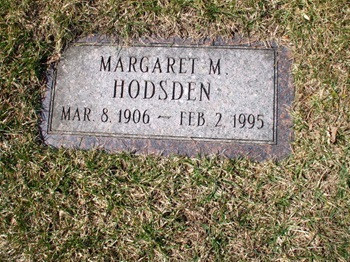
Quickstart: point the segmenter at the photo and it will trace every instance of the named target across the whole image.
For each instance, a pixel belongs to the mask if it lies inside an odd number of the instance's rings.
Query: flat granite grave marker
[[[66,50],[57,64],[48,74],[48,91],[44,100],[41,129],[45,143],[56,147],[97,148],[112,151],[130,151],[144,153],[197,155],[220,154],[229,157],[245,156],[258,160],[271,158],[281,159],[290,153],[291,121],[288,110],[293,100],[293,90],[289,73],[291,63],[286,49],[282,47],[267,47],[257,44],[226,43],[216,42],[196,44],[182,40],[138,42],[131,46],[122,46],[102,38],[81,39]]]

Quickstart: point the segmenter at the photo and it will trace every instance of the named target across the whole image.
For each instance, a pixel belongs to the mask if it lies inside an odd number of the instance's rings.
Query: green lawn
[[[238,0],[234,1],[184,0],[56,0],[0,0],[0,261],[350,261],[350,255],[350,63],[350,6],[347,0],[289,0]],[[165,37],[176,36],[195,39],[220,36],[227,39],[236,34],[255,40],[274,41],[289,48],[293,57],[292,73],[295,87],[295,101],[291,111],[294,121],[293,155],[278,163],[270,161],[258,163],[243,159],[227,159],[215,157],[197,158],[134,155],[129,153],[110,154],[100,151],[88,151],[56,149],[45,146],[41,141],[39,129],[41,100],[45,91],[45,72],[50,63],[58,60],[63,50],[79,36],[85,36],[94,33],[122,36],[126,43],[140,36]]]

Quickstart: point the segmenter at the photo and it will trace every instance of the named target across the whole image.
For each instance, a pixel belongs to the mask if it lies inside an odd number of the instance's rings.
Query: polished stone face
[[[85,133],[97,135],[125,137],[194,140],[233,141],[247,143],[262,143],[271,144],[275,143],[276,121],[276,105],[275,50],[269,49],[222,47],[149,46],[131,47],[82,45],[70,47],[58,64],[56,80],[51,105],[51,119],[50,132],[59,133],[81,134]]]
[[[291,119],[288,111],[293,100],[293,89],[289,72],[291,64],[288,51],[282,47],[267,48],[259,44],[253,45],[196,44],[180,41],[157,43],[136,43],[128,48],[107,41],[102,43],[94,40],[76,42],[62,54],[60,61],[48,73],[48,91],[44,100],[41,129],[44,140],[47,144],[59,147],[98,148],[114,151],[122,150],[149,153],[196,155],[218,153],[229,157],[246,156],[257,159],[280,158],[290,153]]]

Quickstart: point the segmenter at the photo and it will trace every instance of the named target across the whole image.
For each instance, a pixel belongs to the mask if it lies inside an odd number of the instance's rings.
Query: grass
[[[55,1],[37,0],[0,0],[0,221],[0,261],[262,261],[350,261],[350,106],[349,88],[350,56],[349,46],[350,14],[349,3],[344,0],[254,1],[157,0],[135,1],[102,0],[90,1],[62,0]],[[293,73],[296,96],[292,111],[295,135],[292,156],[278,163],[270,161],[257,163],[244,159],[224,159],[213,156],[199,158],[148,156],[138,156],[128,153],[110,154],[100,151],[89,151],[54,149],[43,145],[39,136],[39,129],[41,98],[45,89],[44,73],[49,63],[58,59],[63,49],[78,37],[97,32],[103,34],[119,34],[127,41],[140,36],[177,36],[197,39],[205,36],[229,38],[236,34],[265,41],[274,40],[289,47],[293,55]]]

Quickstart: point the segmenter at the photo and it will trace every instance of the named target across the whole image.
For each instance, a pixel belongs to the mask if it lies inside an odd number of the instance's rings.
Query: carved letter
[[[174,81],[173,84],[172,96],[172,100],[179,100],[182,96],[184,91],[183,88],[182,84],[180,82]],[[179,94],[177,98],[175,98],[176,88],[176,83],[180,88],[180,90]]]
[[[168,57],[167,60],[167,73],[170,73],[170,67],[172,72],[172,73],[176,73],[175,72],[173,67],[175,63],[175,59],[171,57]]]
[[[186,58],[180,58],[180,64],[179,73],[186,73],[187,71],[188,70],[182,71],[182,69],[184,65],[183,59],[184,60],[186,60]]]
[[[180,125],[183,125],[183,120],[185,112],[181,111],[180,114]]]
[[[108,66],[108,71],[110,71],[111,65],[110,66],[111,62],[111,56],[108,57],[107,64],[105,63],[104,58],[105,57],[101,56],[100,71],[102,71],[102,67],[103,68],[105,72],[107,69]]]
[[[198,112],[198,126],[203,126],[205,123],[204,113],[202,112]]]
[[[117,64],[114,70],[115,73],[119,67],[120,69],[121,67],[121,72],[124,72],[123,65],[121,59],[121,58],[120,56],[117,62]]]
[[[191,86],[194,85],[195,87],[196,83],[194,82],[188,82],[188,100],[190,101],[194,101],[197,99],[195,98],[191,98],[191,92],[195,90],[195,88]]]
[[[129,72],[131,72],[131,68],[133,68],[133,71],[136,72],[135,65],[137,62],[137,58],[135,57],[130,57],[129,60]]]
[[[84,121],[90,121],[89,116],[91,112],[91,109],[89,108],[84,107]]]
[[[140,68],[141,72],[146,73],[144,72],[148,72],[149,68],[148,66],[148,61],[149,61],[148,57],[142,57],[140,61]],[[146,64],[147,63],[147,65],[145,65],[143,68],[143,62],[145,58],[147,60]]]
[[[129,85],[128,92],[130,97],[134,99],[134,98],[138,97],[138,96],[140,92],[140,86],[138,81],[136,80],[132,80]],[[131,93],[132,89],[132,84],[135,83],[136,83],[136,92],[134,96],[133,97]]]
[[[114,86],[114,93],[113,98],[116,98],[117,94],[117,88],[118,86],[121,87],[120,96],[120,98],[123,98],[124,88],[124,80],[121,80],[121,84],[118,84],[118,80],[113,80],[115,81]]]
[[[200,90],[200,101],[204,100],[202,99],[203,97],[203,92],[209,101],[210,99],[210,84],[208,81],[208,85],[207,89],[205,88],[203,83],[201,83]]]
[[[65,108],[66,107],[62,106],[62,111],[61,120],[70,120],[70,107],[68,107],[68,109],[69,110],[65,111]]]
[[[191,74],[194,74],[195,64],[195,60],[198,60],[198,58],[190,58],[188,59],[192,60],[192,69]]]
[[[77,116],[78,121],[80,121],[80,118],[79,109],[77,108],[74,115],[72,119],[73,121]]]
[[[215,67],[214,67],[212,59],[210,57],[210,65],[209,74],[213,73],[212,72],[212,70],[215,75],[217,70],[219,72],[216,74],[220,75],[220,60],[219,58]]]
[[[158,69],[159,73],[162,73],[160,62],[158,57],[157,59],[152,72],[153,74],[157,68]]]
[[[149,99],[153,98],[153,97],[155,93],[155,84],[153,82],[149,81],[146,81],[145,79],[145,84],[144,99]],[[147,97],[148,93],[148,85],[149,83],[152,87],[151,90],[151,94],[148,96]]]
[[[164,88],[163,84],[165,83],[166,86],[167,84],[167,80],[164,81],[164,80],[160,82],[160,87],[164,94],[165,95],[163,99],[159,94],[158,100],[159,99],[160,100],[166,100],[168,97],[168,95],[165,89]]]

